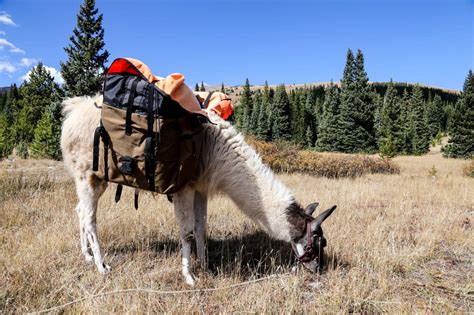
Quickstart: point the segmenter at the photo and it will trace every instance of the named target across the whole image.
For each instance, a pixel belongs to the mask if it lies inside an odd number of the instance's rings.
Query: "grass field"
[[[101,200],[98,215],[99,240],[113,271],[105,277],[97,272],[95,266],[85,263],[80,253],[78,220],[74,211],[76,200],[73,183],[60,163],[49,161],[0,161],[0,243],[0,313],[40,311],[70,302],[77,302],[55,310],[70,312],[216,312],[274,312],[278,311],[390,313],[437,312],[474,313],[474,232],[474,179],[463,175],[462,168],[469,162],[442,158],[437,152],[422,157],[399,157],[394,160],[400,166],[400,174],[385,175],[375,174],[354,178],[331,179],[297,174],[279,176],[292,190],[303,205],[318,200],[322,209],[337,203],[337,211],[323,224],[328,242],[328,269],[319,277],[300,268],[293,272],[294,261],[288,245],[269,239],[224,196],[215,198],[209,205],[209,270],[196,272],[200,280],[195,289],[218,288],[212,291],[175,292],[189,289],[181,278],[177,227],[171,205],[164,197],[141,194],[139,211],[133,209],[132,192],[126,189],[119,205],[113,202],[114,189],[109,189]],[[263,278],[260,282],[240,283]]]

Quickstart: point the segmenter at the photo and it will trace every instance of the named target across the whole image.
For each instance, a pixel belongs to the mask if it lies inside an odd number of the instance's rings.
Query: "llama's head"
[[[336,209],[335,205],[321,213],[315,219],[311,216],[319,204],[317,203],[312,203],[306,207],[304,211],[307,216],[305,230],[303,236],[293,242],[293,248],[300,262],[307,268],[313,272],[318,272],[324,267],[324,248],[327,244],[321,225],[332,213]]]

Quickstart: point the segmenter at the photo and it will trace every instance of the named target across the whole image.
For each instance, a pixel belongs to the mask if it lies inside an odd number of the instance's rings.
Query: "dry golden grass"
[[[367,175],[354,179],[347,178],[331,179],[306,175],[282,175],[278,176],[294,191],[297,198],[305,204],[318,199],[322,208],[338,203],[338,209],[324,225],[328,241],[328,270],[318,277],[301,269],[296,273],[289,273],[293,264],[290,246],[268,239],[224,197],[219,197],[210,202],[209,227],[210,270],[198,272],[200,280],[196,288],[221,288],[249,280],[272,275],[285,275],[259,282],[215,291],[172,294],[160,294],[156,292],[126,292],[92,298],[64,307],[65,312],[132,312],[136,313],[151,312],[286,312],[299,311],[326,313],[344,312],[385,313],[444,312],[472,313],[474,309],[473,256],[474,243],[472,223],[474,210],[473,179],[461,174],[466,161],[443,159],[438,153],[421,157],[401,157],[394,159],[400,167],[400,174],[387,175],[377,174]],[[72,180],[65,176],[62,164],[46,161],[17,161],[0,163],[0,236],[1,242],[0,313],[33,312],[105,292],[134,288],[160,290],[188,290],[181,278],[177,227],[171,206],[164,197],[142,194],[138,212],[133,209],[131,191],[126,190],[118,206],[113,203],[114,189],[109,189],[101,200],[98,216],[99,236],[106,258],[114,269],[106,276],[99,274],[93,265],[85,263],[80,253],[78,224],[74,208],[76,201]]]

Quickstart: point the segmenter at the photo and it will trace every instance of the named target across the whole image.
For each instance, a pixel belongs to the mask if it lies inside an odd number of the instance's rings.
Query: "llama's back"
[[[65,118],[62,125],[61,142],[62,153],[65,165],[73,175],[79,172],[83,173],[91,170],[93,134],[96,127],[98,126],[100,118],[100,110],[94,106],[95,97],[75,97],[67,99],[63,102],[63,115]]]

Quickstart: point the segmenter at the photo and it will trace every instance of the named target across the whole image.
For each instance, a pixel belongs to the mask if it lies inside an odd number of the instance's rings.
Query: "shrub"
[[[469,177],[474,177],[474,160],[473,158],[468,164],[463,167],[463,171],[464,175],[465,175]]]
[[[264,161],[274,172],[297,173],[302,173],[332,178],[349,177],[356,177],[368,174],[378,173],[391,174],[397,174],[400,172],[399,168],[393,161],[357,154],[317,153],[319,152],[301,150],[296,146],[284,142],[270,143],[259,141],[250,137],[246,140],[258,151]]]

